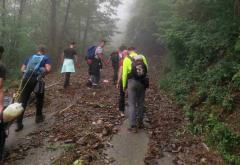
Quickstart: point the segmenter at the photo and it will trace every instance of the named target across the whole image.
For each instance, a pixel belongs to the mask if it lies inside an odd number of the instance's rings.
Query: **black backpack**
[[[139,59],[136,59],[133,57],[128,56],[128,57],[132,62],[132,69],[130,75],[130,77],[135,79],[138,80],[142,80],[146,78],[147,76],[147,71],[148,73],[147,67],[143,60],[143,58]],[[139,54],[138,56],[140,56]]]

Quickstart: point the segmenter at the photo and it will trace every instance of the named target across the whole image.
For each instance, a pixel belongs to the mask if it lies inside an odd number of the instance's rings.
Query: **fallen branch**
[[[75,103],[74,103],[70,105],[64,109],[57,113],[61,114],[75,105]]]
[[[71,102],[73,103],[71,104],[67,107],[59,112],[55,112],[61,114],[72,107],[76,104],[77,104],[77,101],[82,97],[79,97],[73,100],[75,101]]]
[[[47,89],[51,87],[59,84],[61,82],[57,82],[55,83],[50,85],[44,88]]]
[[[209,147],[204,143],[202,143],[203,147],[208,151],[209,151]]]

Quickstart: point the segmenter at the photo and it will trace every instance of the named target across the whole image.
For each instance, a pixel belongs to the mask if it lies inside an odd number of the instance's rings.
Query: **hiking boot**
[[[136,126],[132,126],[131,128],[128,128],[128,131],[133,133],[137,133],[138,131]]]
[[[87,87],[91,88],[92,86],[92,82],[90,81],[89,80],[86,84]]]
[[[125,114],[122,112],[120,112],[120,116],[123,117],[125,117]]]
[[[101,85],[100,87],[99,84],[93,84],[92,88],[93,87],[95,89],[101,89]]]
[[[92,86],[98,86],[98,84],[94,83],[92,83]]]
[[[36,116],[35,121],[36,123],[40,123],[44,121],[44,116],[42,115],[38,115],[40,116]]]
[[[15,132],[18,132],[22,130],[24,126],[22,125],[24,124],[17,124],[17,129],[16,127]]]

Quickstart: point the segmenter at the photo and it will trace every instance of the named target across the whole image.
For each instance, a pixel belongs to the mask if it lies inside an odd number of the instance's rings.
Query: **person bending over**
[[[48,73],[51,71],[51,64],[49,58],[46,54],[46,50],[45,46],[41,45],[37,48],[37,52],[26,59],[21,68],[22,73],[23,71],[23,76],[21,86],[21,90],[20,101],[21,102],[25,112],[27,105],[28,101],[32,92],[35,92],[36,96],[36,115],[35,122],[38,123],[43,122],[44,120],[43,112],[42,112],[44,101],[44,86],[43,77]],[[17,132],[22,130],[23,128],[23,121],[24,111],[17,119],[17,127],[15,131]]]

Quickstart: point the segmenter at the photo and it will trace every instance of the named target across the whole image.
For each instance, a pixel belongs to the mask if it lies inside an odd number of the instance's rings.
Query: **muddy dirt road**
[[[117,164],[130,165],[147,164],[151,165],[158,164],[164,165],[179,164],[223,164],[222,160],[214,151],[209,151],[200,138],[189,134],[186,128],[188,121],[181,112],[181,110],[163,93],[158,91],[157,82],[157,72],[151,72],[151,88],[147,91],[146,104],[147,108],[145,122],[146,128],[139,133],[133,135],[126,131],[126,120],[117,110],[118,91],[111,82],[112,72],[112,68],[108,67],[102,71],[102,80],[110,80],[101,83],[101,88],[95,89],[90,89],[85,86],[88,76],[85,68],[71,77],[71,86],[65,91],[63,90],[61,78],[60,76],[55,74],[49,75],[46,81],[49,88],[47,89],[44,110],[47,117],[45,122],[39,125],[34,124],[34,107],[32,106],[28,109],[24,121],[24,128],[23,132],[17,133],[13,132],[14,124],[10,129],[9,137],[7,141],[6,148],[8,154],[6,158],[5,164],[10,165],[27,164],[31,165],[50,164],[62,165],[69,164],[92,164],[96,165],[109,164]],[[123,155],[127,153],[128,157]]]

